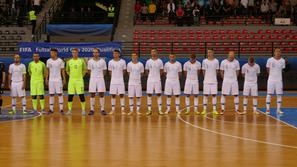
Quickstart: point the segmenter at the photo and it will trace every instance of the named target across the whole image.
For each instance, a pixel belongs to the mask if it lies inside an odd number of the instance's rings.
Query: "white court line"
[[[39,111],[38,114],[38,115],[31,117],[30,117],[23,119],[17,119],[13,120],[15,119],[11,120],[0,121],[0,123],[15,122],[20,121],[29,120],[40,117],[42,115]],[[3,106],[2,109],[5,108],[12,106],[10,105],[5,105],[7,106]],[[17,102],[16,105],[18,104],[22,104],[19,102]]]
[[[179,115],[177,115],[177,118],[188,125],[189,125],[195,128],[212,133],[219,135],[225,136],[228,137],[237,139],[242,140],[254,142],[262,144],[270,145],[275,146],[282,147],[286,148],[297,149],[297,146],[293,146],[281,144],[275,143],[264,141],[253,139],[242,137],[237,136],[224,133],[215,131],[205,128],[201,127],[197,125],[191,124],[193,123],[188,122],[185,120]],[[187,108],[183,108],[185,109],[179,110],[180,112],[186,109]]]
[[[272,118],[277,121],[278,121],[288,126],[297,130],[297,128],[294,126],[286,122],[276,118],[270,115],[268,115],[264,112],[258,109],[258,111],[266,115],[271,118]],[[284,114],[285,114],[285,113],[284,112]]]

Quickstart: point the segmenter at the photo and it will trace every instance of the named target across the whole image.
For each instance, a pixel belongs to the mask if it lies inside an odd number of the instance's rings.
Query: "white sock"
[[[216,96],[212,96],[212,102],[213,110],[216,110],[217,98]]]
[[[281,109],[282,101],[282,96],[281,95],[277,95],[277,110],[280,110]]]
[[[22,97],[22,106],[24,112],[26,109],[26,97]]]
[[[104,104],[105,100],[104,97],[101,97],[99,98],[100,102],[101,109],[103,112],[104,108]]]
[[[225,96],[223,94],[221,97],[221,106],[222,110],[225,110]]]
[[[206,110],[207,108],[207,96],[203,96],[203,110]]]
[[[247,106],[248,98],[246,97],[244,97],[243,102],[243,106],[245,112],[247,110]]]
[[[121,108],[122,112],[125,108],[125,104],[124,97],[122,97],[121,99],[120,97]]]
[[[171,97],[167,97],[167,110],[170,110],[171,102]]]
[[[234,96],[235,112],[236,111],[238,111],[239,107],[239,97],[238,96]]]
[[[16,109],[16,98],[14,97],[12,97],[12,110],[15,111]]]
[[[62,95],[58,97],[59,103],[59,110],[63,110],[63,95]]]
[[[90,97],[90,107],[91,111],[94,111],[95,99],[94,97]]]
[[[50,96],[49,99],[49,106],[51,111],[53,111],[53,106],[54,100],[54,96]]]
[[[147,96],[147,100],[148,110],[151,110],[151,96]]]
[[[254,97],[253,100],[253,111],[257,111],[257,103],[258,105],[257,97]]]
[[[180,97],[175,97],[175,101],[177,108],[178,112],[180,112]]]
[[[133,112],[134,103],[134,99],[133,98],[129,98],[129,99],[130,112]]]
[[[162,106],[162,101],[161,96],[158,96],[158,100],[157,98],[158,103],[158,107],[161,108]]]
[[[112,111],[116,110],[115,109],[115,97],[112,97],[111,100],[112,107]]]
[[[267,95],[266,98],[266,110],[270,110],[270,107],[271,95]]]
[[[190,101],[190,97],[188,96],[186,96],[186,100],[184,101],[186,101],[186,105],[187,109],[189,109]]]
[[[141,102],[141,98],[137,98],[136,101],[137,99],[137,111],[141,110],[140,109]]]
[[[194,110],[197,111],[199,103],[199,98],[198,97],[194,97]]]

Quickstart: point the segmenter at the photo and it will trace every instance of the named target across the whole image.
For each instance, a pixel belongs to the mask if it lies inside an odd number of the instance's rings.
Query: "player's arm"
[[[11,77],[11,72],[9,70],[8,77],[8,86],[10,90],[11,88],[11,82],[12,84]]]
[[[70,70],[69,63],[69,59],[66,64],[66,71],[67,75],[70,75]]]
[[[66,83],[66,78],[65,69],[63,68],[61,69],[62,79],[64,81],[62,81],[65,86]]]
[[[45,82],[47,86],[48,84],[49,77],[50,73],[49,75],[50,71],[49,68],[45,68],[48,69],[46,71],[46,73]]]
[[[109,75],[111,76],[112,74],[112,66],[111,61],[109,61],[108,66]]]
[[[83,58],[82,60],[82,69],[83,75],[84,77],[87,72],[87,69],[86,64]]]
[[[30,77],[32,74],[31,67],[31,63],[29,63],[28,69],[28,73]]]
[[[46,69],[44,62],[43,65],[43,76],[46,80],[47,74],[47,67]]]
[[[182,76],[182,66],[180,64],[179,68],[179,72],[178,73],[180,79]]]
[[[26,73],[23,73],[23,82],[22,89],[24,90],[25,89],[26,81]]]
[[[6,76],[4,64],[1,65],[2,77],[2,82],[1,87],[4,87],[6,80],[5,81],[6,77]]]

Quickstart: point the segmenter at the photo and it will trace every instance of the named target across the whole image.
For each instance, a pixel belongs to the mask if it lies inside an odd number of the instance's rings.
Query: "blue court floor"
[[[291,125],[297,128],[297,108],[282,108],[282,112],[283,110],[284,114],[280,115],[276,113],[276,108],[271,108],[271,113],[270,115],[278,120],[282,121],[283,122]],[[267,108],[262,108],[260,109],[259,110],[265,113],[266,109]]]

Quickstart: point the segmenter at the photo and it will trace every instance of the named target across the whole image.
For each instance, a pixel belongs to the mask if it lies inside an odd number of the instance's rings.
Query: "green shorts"
[[[68,85],[68,94],[73,94],[71,95],[78,94],[84,94],[84,81],[82,80],[69,80]]]
[[[44,95],[44,81],[42,80],[38,80],[34,81],[30,81],[30,92],[31,96],[42,95]]]

